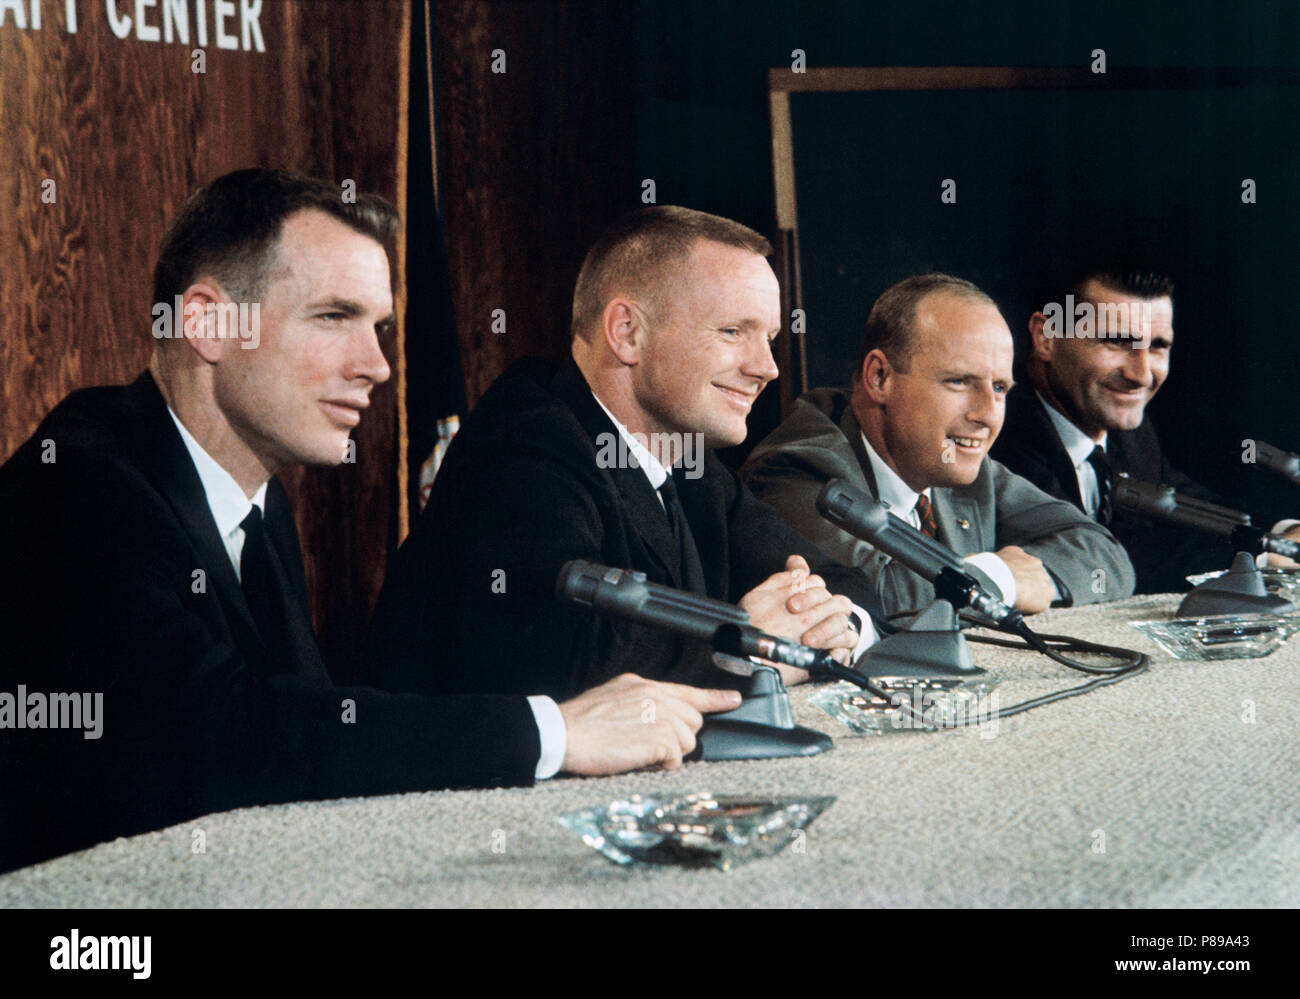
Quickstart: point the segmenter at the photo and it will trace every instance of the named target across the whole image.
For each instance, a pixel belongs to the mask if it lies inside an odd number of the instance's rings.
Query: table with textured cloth
[[[1265,658],[1199,663],[1172,660],[1127,623],[1172,612],[1176,598],[1165,596],[1046,613],[1030,619],[1035,629],[1139,649],[1153,657],[1149,672],[1094,692],[997,721],[996,730],[977,728],[858,737],[808,702],[808,686],[791,690],[797,719],[836,737],[834,750],[811,758],[688,765],[676,772],[546,781],[531,789],[435,792],[250,808],[207,816],[167,829],[117,841],[0,876],[0,907],[552,906],[651,907],[830,906],[1263,907],[1300,906],[1300,636]],[[555,815],[639,794],[672,797],[690,793],[835,797],[837,801],[810,826],[798,849],[730,869],[619,868],[555,822]],[[974,661],[999,676],[1002,706],[1083,681],[1082,676],[1029,652],[973,644]]]

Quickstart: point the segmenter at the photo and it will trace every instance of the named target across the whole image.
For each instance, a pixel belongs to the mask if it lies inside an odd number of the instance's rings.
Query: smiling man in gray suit
[[[952,548],[1022,612],[1116,599],[1132,594],[1135,578],[1127,554],[1110,533],[1070,504],[1053,498],[987,456],[1003,424],[1006,394],[1012,383],[1013,344],[1010,332],[995,303],[972,283],[939,273],[910,277],[888,289],[872,307],[849,391],[819,388],[798,401],[789,418],[755,449],[741,472],[756,496],[776,508],[795,529],[841,561],[857,565],[871,576],[888,615],[921,609],[935,596],[929,583],[886,555],[828,523],[816,512],[815,499],[823,484],[837,477],[889,504],[892,513]]]

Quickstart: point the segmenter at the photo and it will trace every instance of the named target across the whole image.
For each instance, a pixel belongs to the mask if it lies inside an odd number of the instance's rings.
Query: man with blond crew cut
[[[669,633],[564,605],[555,596],[557,572],[571,558],[644,572],[650,581],[740,604],[756,627],[849,657],[860,653],[875,637],[870,611],[877,606],[857,573],[834,563],[752,496],[711,450],[743,442],[752,401],[777,374],[770,345],[781,326],[780,297],[766,238],[734,221],[681,207],[657,206],[632,212],[611,225],[588,252],[575,286],[569,357],[560,363],[525,359],[503,374],[478,404],[451,444],[423,515],[394,561],[376,612],[367,679],[385,688],[423,692],[458,690],[570,692],[632,667],[652,678],[711,684],[723,677],[704,650]],[[806,678],[802,671],[785,670],[787,681]]]

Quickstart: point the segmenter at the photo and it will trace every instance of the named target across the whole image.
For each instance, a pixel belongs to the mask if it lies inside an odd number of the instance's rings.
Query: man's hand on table
[[[1016,585],[1015,608],[1025,613],[1037,613],[1047,610],[1057,595],[1056,587],[1040,559],[1017,546],[1006,546],[994,553],[1007,565],[1015,579]]]
[[[649,680],[633,674],[624,674],[559,705],[568,734],[562,771],[585,776],[601,776],[654,767],[670,770],[681,767],[683,758],[695,748],[695,734],[703,723],[702,714],[732,710],[740,705],[742,695],[732,690],[714,690]]]
[[[752,626],[767,633],[795,640],[810,647],[831,649],[836,660],[847,665],[858,642],[858,635],[851,624],[852,602],[845,596],[831,594],[820,576],[813,575],[805,559],[797,554],[787,558],[785,570],[770,577],[739,600],[738,605],[748,612]],[[810,676],[805,670],[774,663],[787,685],[805,682]]]

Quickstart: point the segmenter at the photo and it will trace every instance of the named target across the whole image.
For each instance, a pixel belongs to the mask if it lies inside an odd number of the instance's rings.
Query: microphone
[[[852,676],[859,684],[866,680],[836,664],[827,650],[815,650],[794,642],[768,635],[750,625],[748,612],[731,604],[647,581],[645,573],[609,567],[579,559],[566,562],[557,576],[556,591],[558,598],[650,626],[710,642],[715,651],[735,657],[728,669],[752,677],[740,708],[707,718],[699,732],[695,758],[706,760],[730,760],[814,755],[831,748],[834,741],[822,733],[796,725],[787,694],[776,667],[753,664],[741,656],[756,655],[778,663],[800,667],[818,676]]]
[[[844,479],[835,479],[823,487],[816,501],[817,509],[822,516],[848,533],[871,544],[933,583],[937,594],[959,610],[968,606],[989,619],[1015,627],[1024,620],[1022,615],[989,593],[968,573],[962,560],[947,547],[890,513],[887,506],[854,489]]]
[[[1229,536],[1233,527],[1239,524],[1250,525],[1250,516],[1244,513],[1178,494],[1173,487],[1144,482],[1134,479],[1127,473],[1120,472],[1115,478],[1114,504],[1123,509],[1191,528]]]
[[[1289,480],[1296,485],[1300,485],[1300,454],[1286,452],[1262,441],[1256,441],[1255,454],[1257,463],[1277,474]]]
[[[560,599],[588,607],[642,624],[708,642],[715,651],[738,657],[755,656],[811,671],[818,669],[829,657],[829,651],[812,649],[799,643],[767,634],[752,626],[747,612],[733,604],[647,581],[645,573],[610,567],[578,559],[565,563],[558,574],[556,592]]]
[[[1300,543],[1266,531],[1262,528],[1251,524],[1249,515],[1244,513],[1179,494],[1170,486],[1157,485],[1136,480],[1121,472],[1116,478],[1114,500],[1116,507],[1157,519],[1229,538],[1238,550],[1254,554],[1271,552],[1295,559],[1300,558]]]

